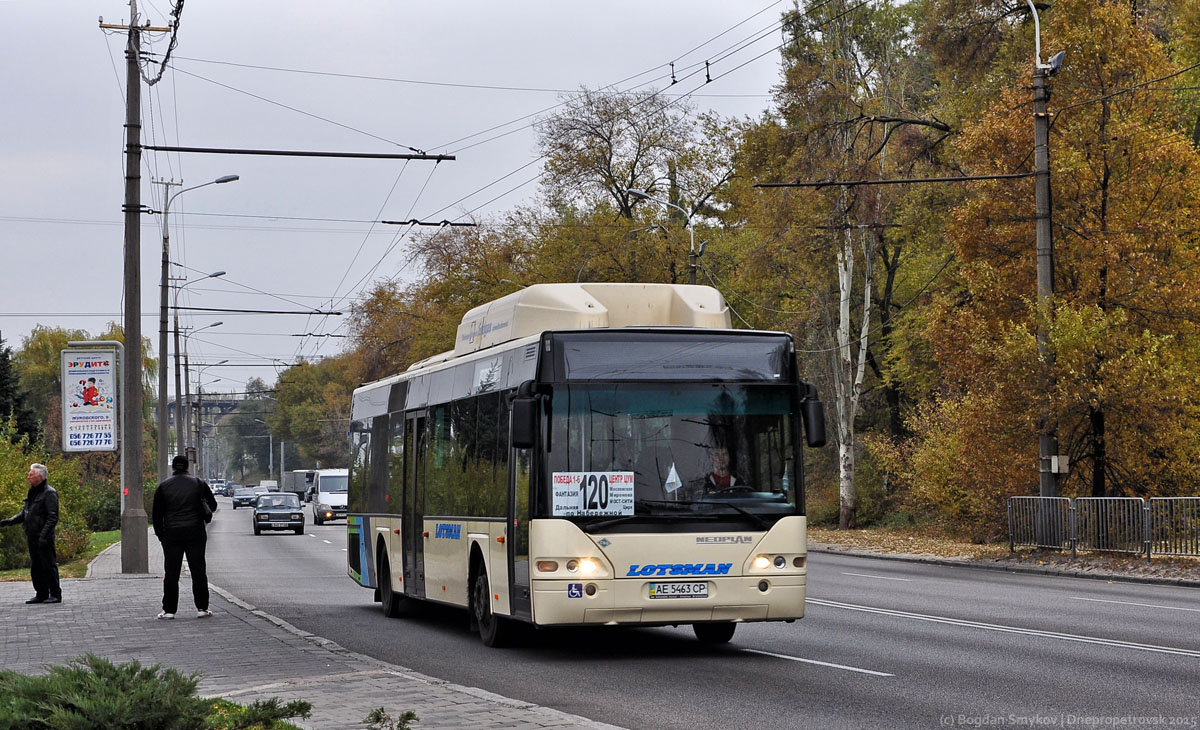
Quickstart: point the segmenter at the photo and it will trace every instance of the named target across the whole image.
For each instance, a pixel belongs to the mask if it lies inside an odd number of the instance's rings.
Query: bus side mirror
[[[823,406],[818,397],[815,386],[808,384],[801,384],[802,394],[801,411],[807,446],[814,448],[823,447],[826,443],[825,423]]]
[[[522,449],[534,447],[536,441],[537,429],[536,415],[538,402],[537,398],[532,396],[517,396],[511,401],[510,422],[510,442],[512,447]]]
[[[536,443],[538,431],[537,413],[540,402],[538,385],[532,380],[528,380],[520,384],[510,403],[510,443],[513,448],[532,448]],[[543,386],[542,391],[546,390]]]

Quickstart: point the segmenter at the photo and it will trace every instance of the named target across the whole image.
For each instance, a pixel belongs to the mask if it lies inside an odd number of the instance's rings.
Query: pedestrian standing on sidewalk
[[[20,512],[9,518],[0,520],[0,526],[23,524],[30,556],[31,577],[36,595],[24,603],[30,604],[61,603],[62,599],[55,545],[55,529],[59,519],[59,504],[58,493],[48,482],[48,471],[46,465],[35,463],[30,465],[27,477],[30,487]]]
[[[186,456],[178,455],[172,459],[173,475],[159,484],[155,492],[152,509],[154,533],[162,545],[165,569],[162,611],[157,615],[157,619],[174,619],[178,609],[179,585],[183,559],[186,555],[191,576],[193,596],[198,618],[211,617],[205,555],[207,537],[206,524],[218,506],[207,483],[187,473],[188,461]]]

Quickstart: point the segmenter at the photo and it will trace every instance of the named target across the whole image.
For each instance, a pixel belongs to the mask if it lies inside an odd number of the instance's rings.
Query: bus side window
[[[403,492],[405,473],[405,443],[404,439],[405,427],[404,413],[394,413],[391,418],[391,426],[388,476],[387,508],[382,511],[400,514],[403,509]]]
[[[478,419],[476,433],[475,451],[480,467],[480,477],[485,485],[485,496],[481,502],[478,514],[491,517],[506,517],[508,477],[506,459],[501,459],[499,444],[499,432],[506,432],[507,428],[501,428],[500,394],[496,391],[478,395]]]
[[[369,456],[370,467],[366,475],[367,481],[367,512],[386,512],[389,473],[388,464],[389,441],[388,437],[389,425],[389,416],[385,414],[375,418],[372,429]]]
[[[352,445],[352,457],[350,467],[348,498],[349,509],[356,511],[365,511],[368,498],[367,491],[367,476],[369,471],[371,430],[373,423],[373,419],[355,421],[351,423]]]

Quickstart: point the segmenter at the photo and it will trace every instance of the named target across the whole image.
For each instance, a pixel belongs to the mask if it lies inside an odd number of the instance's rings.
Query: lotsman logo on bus
[[[747,535],[739,536],[704,536],[696,538],[696,544],[750,544],[754,542],[755,538]]]
[[[732,563],[708,564],[697,563],[693,564],[653,564],[645,565],[631,564],[625,577],[648,576],[672,576],[727,575],[732,567]]]
[[[457,540],[461,538],[461,525],[452,524],[436,523],[434,538],[440,538]]]

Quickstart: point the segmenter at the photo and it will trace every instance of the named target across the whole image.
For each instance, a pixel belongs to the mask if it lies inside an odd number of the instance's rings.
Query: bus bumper
[[[651,585],[665,581],[643,578],[630,578],[580,581],[558,580],[532,580],[534,623],[542,625],[657,625],[714,621],[773,621],[798,619],[804,617],[806,574],[765,578],[760,576],[710,578],[694,581],[707,583],[707,597],[651,598]]]

